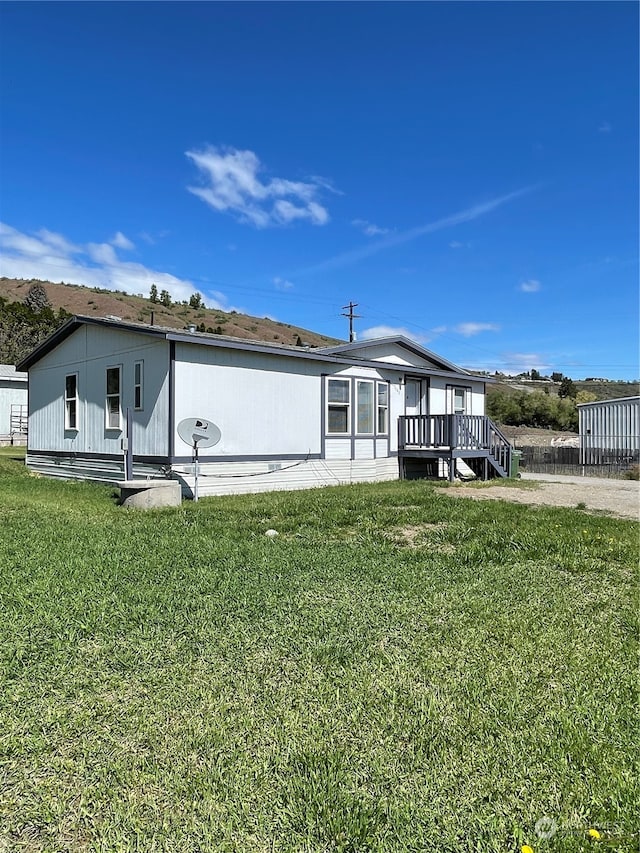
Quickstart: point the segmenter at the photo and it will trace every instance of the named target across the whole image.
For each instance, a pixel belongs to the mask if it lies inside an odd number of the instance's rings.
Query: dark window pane
[[[349,388],[350,384],[349,380],[329,380],[328,387],[328,402],[333,403],[349,403]]]
[[[373,434],[373,383],[367,382],[357,382],[357,399],[358,403],[357,414],[357,432],[363,434]]]
[[[120,378],[119,373],[120,373],[118,368],[107,369],[107,394],[119,394],[120,388]]]
[[[328,413],[328,433],[348,433],[348,408],[343,406],[329,406]]]
[[[76,397],[76,375],[67,375],[66,378],[66,398],[68,399]]]

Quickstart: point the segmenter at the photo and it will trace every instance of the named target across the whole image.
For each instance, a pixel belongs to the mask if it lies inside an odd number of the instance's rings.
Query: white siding
[[[351,455],[351,438],[342,439],[330,438],[326,440],[325,449],[325,458],[329,460],[341,460],[350,459]]]
[[[212,421],[220,428],[222,435],[220,443],[206,453],[217,456],[256,456],[280,454],[319,454],[321,447],[321,366],[313,362],[238,350],[177,344],[175,370],[175,426],[184,418],[201,417]],[[189,456],[189,449],[176,434],[174,451],[177,456]]]
[[[449,379],[445,377],[431,377],[430,385],[429,414],[452,414],[451,393],[451,387],[461,387],[470,389],[471,395],[470,406],[468,402],[468,415],[485,415],[485,402],[484,383],[467,379]]]
[[[10,434],[10,414],[12,405],[27,405],[27,384],[26,380],[21,382],[0,379],[0,436]]]
[[[168,344],[146,336],[116,329],[87,325],[80,328],[32,367],[29,372],[29,449],[34,450],[92,454],[97,453],[121,454],[122,430],[106,430],[105,409],[106,387],[106,370],[108,366],[121,365],[121,405],[123,410],[134,405],[133,394],[134,362],[144,360],[144,409],[133,413],[133,451],[135,455],[156,456],[168,454]],[[65,376],[71,373],[78,374],[78,430],[65,430],[64,399]]]
[[[442,365],[419,355],[407,349],[398,343],[388,344],[377,344],[373,341],[370,346],[360,347],[354,354],[357,358],[365,360],[382,361],[403,365],[436,369],[441,369]]]
[[[398,458],[386,458],[375,460],[348,460],[340,461],[316,460],[294,463],[283,460],[281,470],[270,471],[268,464],[259,462],[211,463],[200,466],[198,488],[200,496],[207,496],[297,489],[398,479]],[[184,496],[191,496],[194,486],[193,465],[174,466],[174,474],[181,482]]]

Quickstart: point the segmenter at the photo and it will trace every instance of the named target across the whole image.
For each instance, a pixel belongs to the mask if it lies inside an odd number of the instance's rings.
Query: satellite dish
[[[198,490],[199,468],[198,452],[200,448],[208,448],[218,444],[221,438],[221,432],[217,425],[203,418],[188,418],[181,421],[178,425],[177,429],[179,437],[194,450],[194,500],[198,502]]]
[[[187,444],[195,449],[208,448],[217,445],[221,438],[221,432],[217,425],[202,418],[188,418],[181,421],[178,425],[177,429],[179,437]]]

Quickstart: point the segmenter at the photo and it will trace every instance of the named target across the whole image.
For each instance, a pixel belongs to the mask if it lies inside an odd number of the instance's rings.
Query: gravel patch
[[[453,497],[467,497],[478,500],[505,500],[529,505],[560,506],[576,508],[578,504],[583,504],[587,511],[602,511],[621,518],[640,520],[640,483],[636,481],[615,480],[589,477],[576,477],[560,475],[523,474],[521,479],[538,482],[538,489],[522,489],[512,486],[491,485],[484,488],[479,488],[469,484],[456,485],[447,492]]]

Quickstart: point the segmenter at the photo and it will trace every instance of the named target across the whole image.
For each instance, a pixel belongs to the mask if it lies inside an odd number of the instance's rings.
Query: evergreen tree
[[[573,381],[573,380],[568,377],[563,377],[558,392],[558,396],[561,398],[570,398],[573,400],[575,400],[577,394],[577,390]]]
[[[163,289],[160,294],[160,301],[163,306],[167,307],[171,307],[172,302],[171,297],[169,293],[166,289]]]
[[[30,288],[25,299],[25,304],[33,313],[39,313],[46,309],[52,309],[52,306],[48,298],[45,288],[40,282],[35,282]]]
[[[196,293],[191,296],[189,300],[189,307],[196,309],[198,309],[204,306],[202,302],[202,298],[200,293]]]
[[[158,293],[157,286],[153,283],[152,283],[150,291],[150,295],[149,297],[151,302],[153,303],[157,303],[158,301]]]

